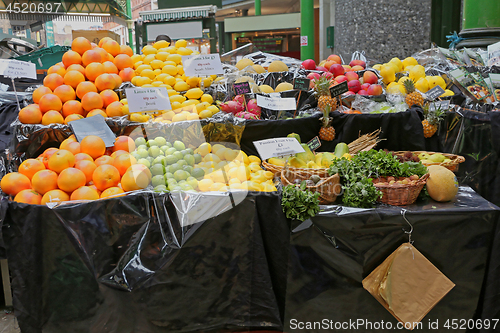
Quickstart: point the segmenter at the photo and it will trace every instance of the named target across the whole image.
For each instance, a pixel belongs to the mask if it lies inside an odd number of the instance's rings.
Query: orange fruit
[[[130,166],[136,164],[137,160],[131,155],[127,153],[128,154],[121,154],[114,158],[114,160],[112,164],[117,168],[120,173],[120,176],[123,176],[125,172],[129,169]]]
[[[101,47],[109,53],[114,57],[118,55],[120,52],[120,46],[115,40],[109,39],[111,40],[107,40],[103,43],[102,43]]]
[[[85,77],[84,74],[77,70],[68,70],[65,75],[64,78],[64,84],[67,85],[71,86],[72,88],[76,89],[77,87],[80,83],[85,81]]]
[[[62,66],[56,64],[56,65],[51,66],[47,71],[47,74],[51,74],[56,73],[62,76],[63,78],[66,73],[66,69]]]
[[[70,200],[98,200],[99,196],[98,192],[94,189],[90,187],[86,186],[82,186],[74,191],[73,192],[70,197]]]
[[[136,147],[135,143],[133,139],[127,136],[118,136],[115,140],[114,146],[113,147],[113,151],[124,150],[122,151],[130,152],[134,151]]]
[[[124,173],[122,177],[121,182],[122,187],[125,192],[139,190],[146,188],[150,184],[150,179],[145,171],[137,170],[129,170]]]
[[[92,50],[99,52],[101,55],[101,62],[103,63],[107,61],[108,61],[108,52],[104,50],[104,49],[100,47],[97,47]]]
[[[76,120],[83,119],[84,117],[82,115],[78,114],[70,114],[72,115],[68,115],[64,120],[64,124],[68,125],[69,122]]]
[[[97,89],[93,82],[85,81],[86,82],[82,82],[77,86],[76,91],[76,93],[77,97],[81,99],[89,92],[93,92],[97,93]]]
[[[102,156],[98,158],[93,162],[97,165],[95,166],[105,165],[103,164],[113,165],[114,158],[110,156],[106,155],[102,155]]]
[[[102,48],[102,44],[107,41],[109,40],[113,40],[112,38],[108,37],[104,37],[99,41],[98,46],[100,48]]]
[[[85,69],[82,65],[78,64],[73,64],[66,68],[66,73],[68,73],[70,71],[78,71],[82,74],[85,75]]]
[[[93,50],[87,50],[83,55],[81,59],[82,59],[82,64],[83,66],[87,66],[91,63],[95,62],[98,63],[102,63],[103,60],[99,51]]]
[[[72,50],[68,50],[70,51],[65,52],[62,57],[62,61],[65,66],[67,70],[69,70],[69,66],[76,64],[76,65],[80,65],[82,61],[81,55],[79,53]]]
[[[21,163],[18,169],[18,172],[24,175],[31,181],[32,178],[35,173],[41,170],[42,170],[46,169],[43,163],[43,162],[40,161],[36,159],[31,158],[26,160]]]
[[[85,67],[85,76],[86,76],[88,80],[93,81],[100,75],[104,73],[104,65],[100,63],[96,62],[94,62]]]
[[[119,70],[118,69],[114,63],[110,61],[105,61],[103,64],[105,71],[105,73],[112,74],[118,74]]]
[[[107,89],[102,91],[101,90],[100,94],[103,100],[103,107],[105,108],[110,104],[114,102],[119,101],[119,97],[118,96],[114,91],[110,89]]]
[[[112,103],[106,107],[106,113],[108,117],[115,117],[123,116],[123,114],[122,109],[123,105],[121,102],[117,101]]]
[[[66,192],[70,193],[82,186],[85,186],[86,182],[86,176],[82,170],[72,167],[62,170],[58,177],[57,184],[60,189]]]
[[[96,191],[100,197],[101,192],[95,185],[94,186],[92,181],[89,183],[92,185],[86,185],[88,186]]]
[[[99,75],[95,80],[95,84],[99,92],[100,91],[107,90],[107,89],[111,89],[111,90],[116,88],[116,82],[111,74],[107,74],[106,73]]]
[[[101,199],[112,197],[121,197],[124,192],[120,187],[110,187],[103,191],[100,196]]]
[[[44,78],[43,82],[44,86],[48,87],[49,88],[53,91],[59,86],[63,84],[64,84],[64,79],[62,75],[55,73],[51,73],[53,74],[49,74]]]
[[[73,41],[71,45],[71,49],[76,52],[82,56],[85,52],[86,51],[92,49],[92,46],[89,40],[84,37],[78,37],[73,40]]]
[[[56,152],[49,158],[48,163],[48,168],[53,171],[57,173],[59,173],[63,170],[70,167],[73,167],[75,163],[75,158],[73,154],[69,151],[64,149],[60,149]]]
[[[132,79],[135,75],[135,71],[131,68],[123,68],[119,73],[120,78],[125,82],[128,82],[132,80]]]
[[[152,179],[152,175],[149,169],[149,168],[142,164],[135,164],[128,168],[130,169],[126,170],[128,171],[138,172],[145,173],[148,177],[150,181]]]
[[[116,83],[116,88],[120,87],[123,82],[122,78],[117,74],[111,74],[113,77]]]
[[[33,102],[37,104],[38,104],[41,97],[46,94],[52,93],[52,91],[50,88],[43,86],[41,86],[39,87],[33,91],[33,96],[32,94]]]
[[[41,124],[44,125],[48,125],[56,123],[63,124],[64,124],[64,119],[60,112],[52,110],[50,110],[43,114]]]
[[[43,160],[46,170],[48,167],[48,160],[53,154],[59,150],[58,148],[50,148],[46,149],[42,154],[41,156],[45,159]]]
[[[74,155],[80,153],[80,143],[78,142],[70,142],[65,149],[69,151]],[[80,116],[80,117],[84,118],[81,116]],[[79,116],[78,114],[77,116]]]
[[[15,196],[21,191],[27,189],[32,189],[30,178],[24,174],[17,172],[12,172],[7,174],[2,178],[0,182],[0,186],[3,192],[9,195]]]
[[[76,138],[73,136],[71,136],[62,141],[59,147],[59,149],[66,149],[67,151],[67,148],[70,143],[77,142]]]
[[[96,92],[87,92],[89,93],[85,94],[81,100],[81,103],[84,110],[89,111],[93,110],[94,109],[99,109],[103,107],[103,100],[101,96]]]
[[[91,180],[92,182],[92,178],[94,171],[97,167],[97,166],[93,161],[85,159],[81,159],[76,162],[74,167],[80,170],[85,174],[86,180],[86,184],[88,184]],[[79,155],[83,153],[78,154]]]
[[[53,93],[54,94],[59,97],[60,101],[64,103],[71,100],[75,100],[76,98],[76,94],[72,86],[64,84],[56,88]],[[77,73],[81,75],[81,74],[77,72]],[[62,107],[61,105],[61,109],[62,111]]]
[[[79,154],[75,154],[75,168],[78,161],[85,160],[91,161],[93,162],[94,160],[91,156],[85,153],[77,153]]]
[[[120,45],[120,54],[125,54],[131,57],[132,57],[134,53],[131,47],[127,45]]]
[[[105,164],[97,167],[94,171],[92,179],[95,186],[101,191],[103,191],[108,188],[117,186],[120,181],[120,174],[117,168],[112,165]]]
[[[20,110],[18,115],[19,119],[20,122],[26,124],[37,124],[41,123],[42,119],[42,113],[40,110],[39,106],[35,104],[26,107]]]
[[[86,153],[91,156],[94,160],[103,155],[106,151],[106,147],[104,141],[99,137],[94,135],[90,135],[88,136],[87,136],[80,142],[81,146],[81,151],[82,153]]]
[[[65,102],[62,108],[62,113],[65,118],[73,114],[83,115],[86,113],[85,112],[82,107],[80,102],[76,100],[71,100],[73,101],[69,101]]]
[[[61,202],[65,201],[69,201],[69,195],[65,192],[59,189],[55,189],[47,192],[44,194],[41,200],[41,204],[44,205],[48,203]]]
[[[92,117],[93,116],[100,115],[104,117],[105,118],[107,118],[107,114],[101,109],[94,109],[87,113],[86,118]]]
[[[15,196],[14,201],[16,202],[30,204],[34,204],[39,205],[41,202],[42,196],[38,193],[37,192],[32,190],[27,189],[21,191]]]
[[[130,68],[134,66],[132,65],[134,64],[130,56],[129,56],[125,54],[119,54],[115,56],[114,63],[119,70],[122,70],[126,68]]]
[[[43,195],[47,192],[58,188],[57,184],[57,180],[58,176],[57,173],[51,170],[41,170],[34,174],[32,178],[32,188],[37,192]]]
[[[60,98],[56,95],[52,93],[51,94],[47,94],[43,95],[40,99],[39,104],[38,103],[41,112],[44,113],[50,110],[53,110],[58,111],[62,110],[62,102]]]
[[[113,158],[117,158],[116,157],[121,155],[124,154],[128,154],[128,152],[123,150],[116,150],[115,152],[114,150],[110,156]]]

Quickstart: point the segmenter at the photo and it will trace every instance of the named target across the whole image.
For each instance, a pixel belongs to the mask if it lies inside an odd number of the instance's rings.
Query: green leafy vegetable
[[[282,196],[282,208],[287,218],[303,221],[310,217],[315,216],[319,211],[319,193],[313,193],[306,189],[306,184],[304,180],[299,187],[292,185],[285,185]]]

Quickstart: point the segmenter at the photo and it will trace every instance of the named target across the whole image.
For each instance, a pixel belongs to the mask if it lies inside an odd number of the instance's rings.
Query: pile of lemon
[[[412,57],[408,57],[402,60],[396,57],[391,59],[388,63],[374,65],[373,68],[379,71],[387,87],[387,91],[392,94],[398,94],[396,93],[407,94],[403,84],[404,81],[409,79],[413,80],[415,84],[415,88],[424,93],[438,85],[445,90],[445,93],[440,96],[442,97],[455,95],[452,91],[446,89],[446,81],[440,76],[426,76],[425,69],[422,65],[419,65],[416,59]],[[396,80],[396,74],[401,72],[408,72],[408,76],[403,76],[398,80]]]
[[[173,122],[208,118],[221,110],[214,104],[212,96],[204,93],[203,89],[208,88],[217,76],[215,75],[204,77],[189,77],[185,75],[182,63],[182,56],[199,54],[199,52],[187,48],[187,40],[179,39],[171,47],[167,41],[160,41],[156,42],[152,45],[146,45],[142,50],[142,55],[137,54],[131,57],[134,63],[134,68],[136,76],[130,82],[139,87],[165,87],[169,95],[172,110],[165,110],[152,114],[133,113],[129,115],[129,120],[142,122],[151,120],[159,122],[169,123]]]
[[[212,145],[208,143],[203,143],[193,153],[202,155],[202,160],[194,166],[204,170],[205,174],[204,178],[198,181],[198,190],[203,192],[212,191],[244,190],[253,191],[263,191],[268,192],[277,191],[273,183],[274,173],[261,169],[261,161],[259,157],[253,155],[247,156],[243,151],[229,148],[219,144]]]

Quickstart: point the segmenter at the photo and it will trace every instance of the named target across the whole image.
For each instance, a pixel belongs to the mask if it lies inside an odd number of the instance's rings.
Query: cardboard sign
[[[348,85],[347,81],[345,81],[330,88],[330,93],[332,98],[334,98],[348,91]]]
[[[184,72],[186,76],[200,76],[220,74],[224,74],[219,53],[215,54],[203,54],[191,56],[182,56],[182,61]]]
[[[270,139],[255,141],[253,143],[257,150],[262,160],[265,160],[272,157],[276,157],[295,154],[300,153],[305,151],[298,141],[294,138],[284,137],[286,138],[280,138]]]
[[[30,62],[4,59],[0,59],[0,75],[11,78],[26,78],[37,79],[36,71],[36,65]]]
[[[435,87],[426,92],[426,99],[431,100],[431,101],[434,100],[446,92],[444,91],[446,90],[442,89],[439,85]]]
[[[129,107],[129,113],[138,112],[151,111],[168,110],[172,110],[171,106],[168,93],[165,87],[151,87],[147,88],[129,88],[125,89],[125,91]]]
[[[314,151],[320,147],[321,146],[321,142],[318,136],[316,136],[311,140],[307,143],[307,144],[310,149],[310,150]]]
[[[296,108],[295,102],[296,104],[295,98],[285,98],[269,97],[265,97],[261,95],[256,95],[257,99],[257,105],[263,108],[279,111],[280,110],[295,110]]]
[[[115,141],[116,137],[107,124],[104,117],[100,115],[96,115],[91,117],[72,121],[69,124],[79,143],[87,136],[92,135],[99,136],[105,143],[106,147],[110,147],[114,146]]]
[[[239,95],[251,93],[251,89],[249,83],[247,82],[242,82],[238,83],[234,83],[233,85],[233,89],[236,95]]]
[[[312,81],[308,78],[295,78],[293,81],[293,89],[297,90],[308,91],[310,88],[310,81]]]

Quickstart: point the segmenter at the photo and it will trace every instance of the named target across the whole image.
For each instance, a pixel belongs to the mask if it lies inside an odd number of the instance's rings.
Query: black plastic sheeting
[[[7,244],[13,291],[15,314],[23,333],[58,332],[108,332],[216,332],[222,329],[239,330],[263,327],[272,330],[282,330],[286,285],[288,249],[290,229],[281,209],[278,195],[250,195],[234,208],[205,221],[188,225],[182,224],[170,196],[141,193],[120,198],[59,206],[52,210],[45,206],[10,203],[4,223],[4,238]]]
[[[396,329],[397,320],[362,287],[362,280],[401,244],[408,241],[408,235],[403,231],[410,231],[410,227],[403,217],[401,207],[381,206],[370,210],[334,207],[305,222],[292,224],[290,262],[285,320],[285,331],[292,331],[298,322],[320,322],[324,319],[335,322],[355,322],[359,319],[372,322],[391,322]],[[498,272],[500,246],[498,242],[493,243],[500,215],[500,209],[485,200],[467,187],[461,187],[458,197],[451,203],[440,204],[433,201],[423,202],[406,207],[406,217],[413,226],[412,238],[415,247],[456,285],[423,319],[423,332],[449,332],[443,326],[447,319],[498,318],[500,307]],[[347,332],[372,332],[387,331],[364,326],[353,329],[341,330]],[[292,332],[333,332],[337,330],[305,329],[296,329]],[[429,320],[434,321],[439,320],[439,330],[430,330],[427,325]],[[389,330],[403,333],[407,330]]]

